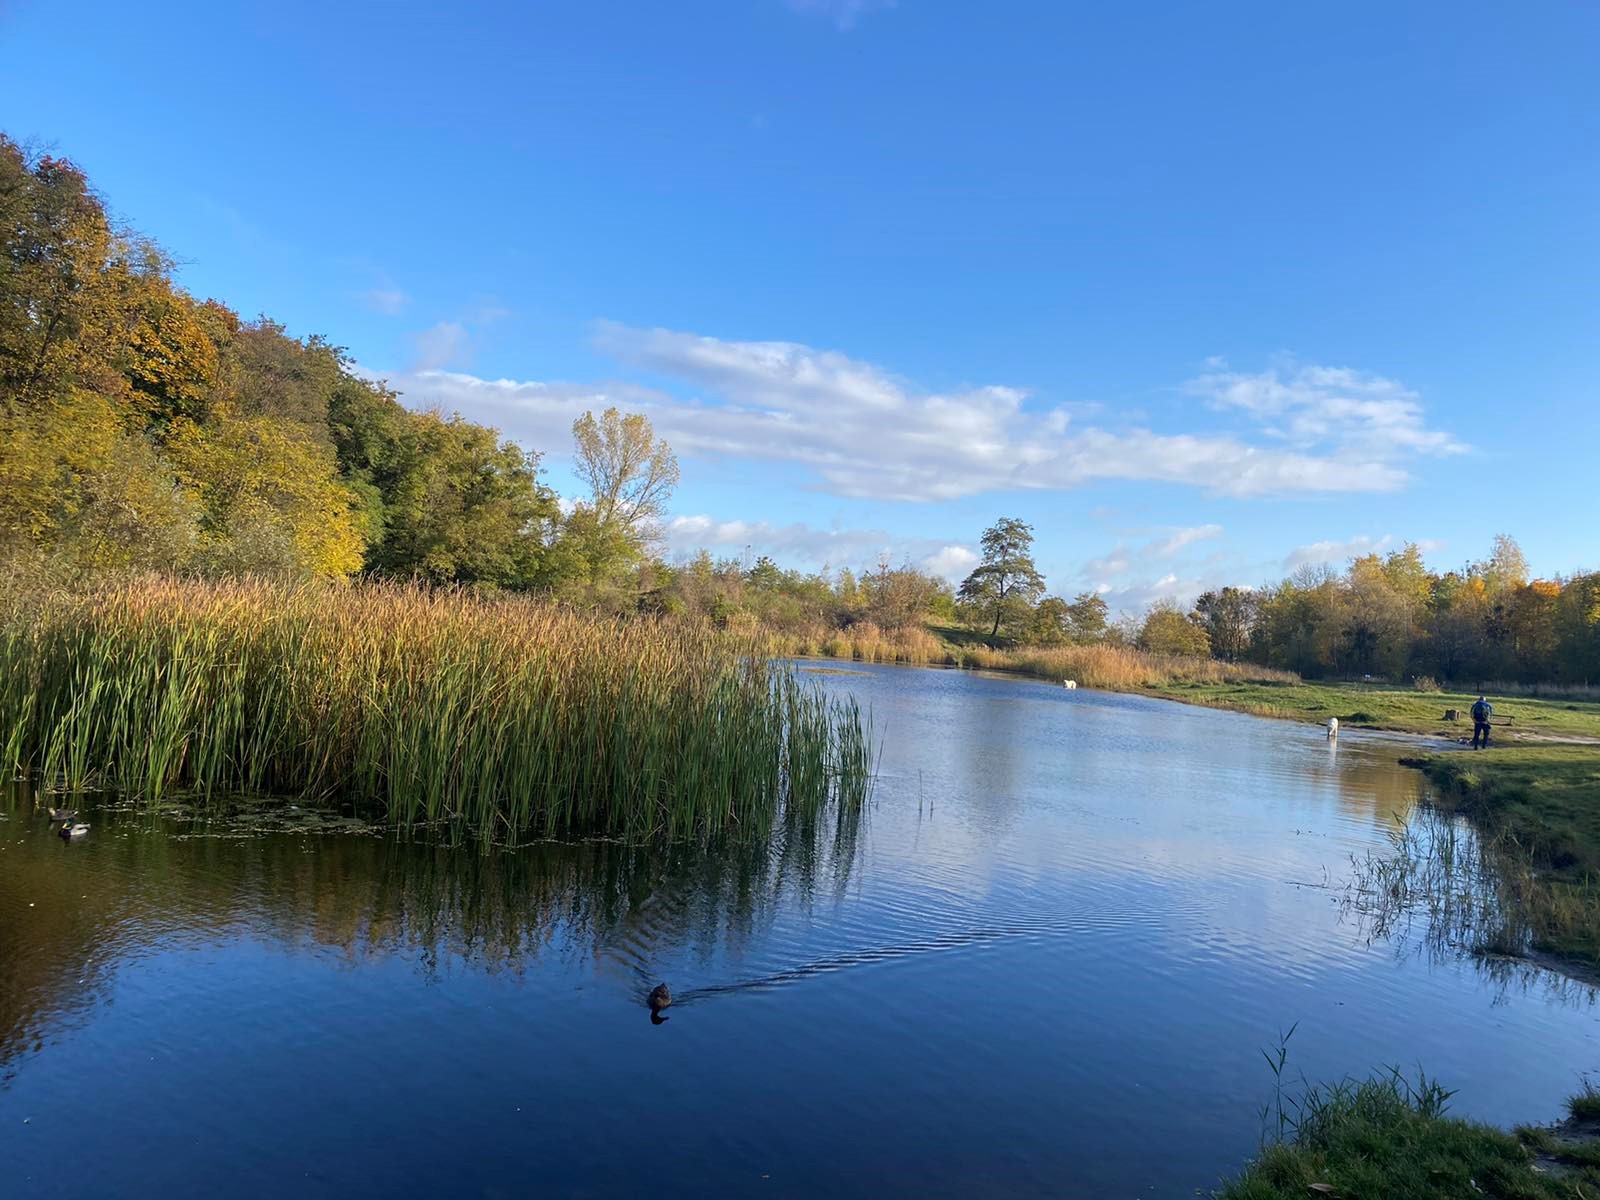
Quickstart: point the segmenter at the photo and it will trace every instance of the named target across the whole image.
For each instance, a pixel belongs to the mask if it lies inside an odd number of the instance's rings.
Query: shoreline
[[[1414,716],[1379,717],[1362,711],[1315,713],[1313,701],[1331,696],[1352,699],[1360,696],[1386,703],[1397,700],[1438,704],[1467,695],[1453,692],[1418,692],[1402,688],[1362,684],[1301,682],[1295,685],[1273,682],[1205,684],[1143,682],[1127,687],[1079,682],[1079,689],[1168,700],[1178,703],[1315,726],[1325,725],[1327,716],[1338,716],[1342,733],[1345,729],[1404,735],[1439,743],[1442,748],[1461,745],[1462,723],[1447,724],[1440,718]],[[1496,749],[1520,745],[1600,746],[1600,702],[1568,702],[1530,697],[1511,697],[1502,704],[1530,707],[1537,718],[1564,719],[1567,712],[1576,711],[1595,732],[1529,730],[1525,728],[1502,735]],[[807,663],[839,664],[849,670],[869,666],[969,672],[973,674],[1026,679],[1060,687],[1061,679],[1019,667],[995,665],[971,666],[950,662],[881,661],[828,655],[787,654],[775,656],[799,665]],[[1265,703],[1266,698],[1287,701],[1302,698],[1306,706]]]

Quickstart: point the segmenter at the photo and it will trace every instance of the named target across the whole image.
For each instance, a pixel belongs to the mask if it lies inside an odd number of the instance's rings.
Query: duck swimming
[[[658,1013],[672,1004],[672,997],[668,987],[663,983],[657,985],[648,995],[647,1001],[652,1013]]]
[[[77,809],[65,808],[57,808],[51,807],[47,809],[51,821],[72,821],[78,814]]]
[[[90,826],[85,823],[69,823],[62,826],[58,832],[58,836],[65,840],[73,840],[84,836],[90,831]]]

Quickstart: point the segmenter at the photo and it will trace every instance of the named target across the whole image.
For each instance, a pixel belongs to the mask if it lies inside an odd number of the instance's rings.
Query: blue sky
[[[771,554],[792,565],[864,565],[885,549],[959,575],[987,522],[1006,514],[1035,524],[1039,562],[1059,592],[1101,588],[1119,605],[1277,577],[1289,566],[1418,539],[1441,567],[1484,554],[1495,531],[1514,533],[1541,574],[1597,566],[1595,465],[1600,438],[1600,8],[1586,4],[1109,5],[771,0],[628,4],[127,5],[0,2],[0,111],[7,132],[51,144],[86,168],[121,216],[178,254],[188,289],[332,338],[415,403],[457,408],[544,452],[549,481],[569,491],[567,428],[577,411],[610,403],[649,412],[683,460],[671,544]]]

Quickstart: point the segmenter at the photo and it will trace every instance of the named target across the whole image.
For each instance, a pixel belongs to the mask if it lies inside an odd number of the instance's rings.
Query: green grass
[[[1480,1196],[1513,1200],[1590,1200],[1600,1193],[1600,1169],[1596,1167],[1591,1144],[1563,1142],[1556,1149],[1529,1130],[1517,1135],[1447,1115],[1449,1092],[1424,1079],[1414,1085],[1394,1073],[1363,1082],[1311,1089],[1295,1106],[1287,1126],[1240,1175],[1215,1194],[1222,1200],[1306,1200],[1320,1196],[1365,1200],[1452,1200]],[[1558,1161],[1559,1170],[1535,1170],[1534,1150]]]
[[[67,790],[100,788],[155,802],[180,791],[217,804],[236,792],[328,799],[401,828],[442,827],[501,841],[579,831],[677,838],[767,827],[778,810],[860,805],[870,782],[870,746],[855,703],[829,700],[816,684],[765,662],[747,645],[708,630],[641,620],[600,620],[522,598],[491,598],[393,585],[288,587],[262,582],[210,583],[152,578],[70,593],[7,593],[0,624],[0,767]]]
[[[1592,1083],[1586,1081],[1583,1091],[1569,1099],[1568,1106],[1571,1117],[1578,1120],[1600,1121],[1600,1090],[1596,1090]]]
[[[1402,760],[1423,770],[1436,789],[1432,801],[1439,809],[1464,815],[1490,839],[1516,897],[1516,904],[1535,950],[1565,958],[1593,970],[1600,970],[1600,747],[1548,745],[1512,747],[1472,753],[1453,753]]]
[[[1449,708],[1466,714],[1477,695],[1457,692],[1422,692],[1390,685],[1298,682],[1181,682],[1150,687],[1145,690],[1176,700],[1265,716],[1323,723],[1336,716],[1343,725],[1451,737],[1471,734],[1470,718],[1447,723],[1443,714]],[[1600,738],[1600,702],[1525,698],[1493,698],[1497,720],[1510,717],[1510,726],[1495,726],[1495,738],[1502,742],[1516,741],[1524,736]]]

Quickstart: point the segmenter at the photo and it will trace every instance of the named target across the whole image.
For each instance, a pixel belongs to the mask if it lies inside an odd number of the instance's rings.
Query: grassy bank
[[[1547,745],[1511,747],[1469,754],[1443,754],[1403,760],[1422,769],[1434,787],[1433,803],[1437,808],[1466,816],[1485,836],[1510,891],[1509,896],[1530,949],[1576,963],[1590,974],[1600,971],[1600,747]]]
[[[1171,699],[1265,716],[1323,723],[1335,716],[1343,726],[1388,730],[1455,738],[1472,733],[1470,718],[1446,721],[1443,715],[1448,708],[1467,714],[1477,695],[1457,692],[1422,692],[1390,685],[1304,682],[1291,676],[1288,683],[1248,681],[1218,683],[1177,681],[1150,689]],[[1495,697],[1496,720],[1510,719],[1510,725],[1496,725],[1494,737],[1502,742],[1546,738],[1600,738],[1600,703],[1575,700]]]
[[[1571,1104],[1572,1120],[1554,1129],[1520,1129],[1514,1134],[1447,1115],[1449,1092],[1424,1079],[1413,1085],[1395,1074],[1360,1083],[1313,1089],[1295,1105],[1279,1140],[1268,1145],[1240,1176],[1216,1193],[1220,1200],[1301,1200],[1318,1196],[1384,1200],[1451,1200],[1477,1195],[1512,1200],[1591,1200],[1600,1193],[1600,1142],[1594,1141],[1593,1094],[1576,1097]]]
[[[153,801],[181,790],[209,799],[243,791],[331,799],[405,829],[428,823],[508,840],[578,830],[685,837],[755,825],[787,805],[816,810],[835,800],[858,805],[870,775],[867,738],[858,711],[749,653],[749,646],[710,631],[640,620],[599,620],[521,598],[489,599],[395,585],[286,587],[263,582],[205,583],[151,578],[86,592],[11,593],[0,617],[0,759],[5,767],[66,789],[105,788]]]

